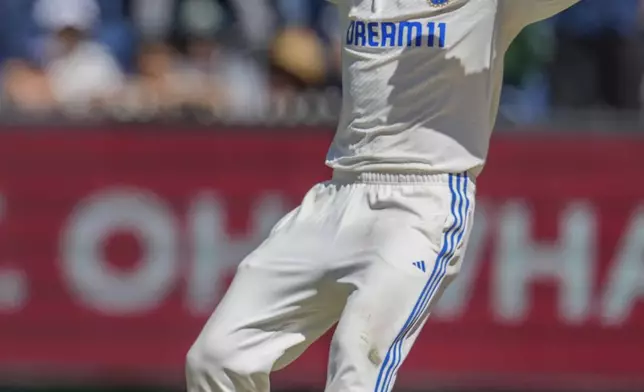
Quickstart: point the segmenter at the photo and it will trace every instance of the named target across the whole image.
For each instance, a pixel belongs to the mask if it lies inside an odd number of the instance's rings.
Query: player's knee
[[[190,349],[186,358],[186,367],[187,371],[191,377],[200,378],[216,378],[232,373],[244,376],[250,374],[251,370],[249,366],[252,362],[252,358],[247,358],[244,352],[240,350],[239,345],[234,337],[223,333],[212,333],[207,336],[200,336]]]

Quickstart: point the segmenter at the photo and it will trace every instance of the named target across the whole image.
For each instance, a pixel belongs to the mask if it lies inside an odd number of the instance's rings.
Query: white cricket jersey
[[[504,55],[511,42],[526,25],[554,15],[572,5],[579,0],[331,0],[338,5],[343,32],[343,106],[338,129],[327,157],[327,164],[334,169],[359,172],[374,171],[413,171],[433,173],[455,173],[468,171],[474,175],[480,173],[487,157],[489,141],[497,113],[502,82]]]

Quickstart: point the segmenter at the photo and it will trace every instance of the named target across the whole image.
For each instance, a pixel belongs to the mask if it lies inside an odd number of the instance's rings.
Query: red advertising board
[[[258,130],[152,132],[135,129],[106,130],[8,130],[0,135],[0,373],[5,377],[58,378],[65,381],[87,376],[110,380],[146,377],[146,383],[181,382],[185,353],[222,294],[238,262],[261,241],[277,218],[294,206],[313,183],[327,179],[329,172],[322,163],[330,137],[327,132],[277,132]],[[493,142],[490,163],[480,179],[476,222],[464,271],[444,297],[404,366],[399,385],[428,388],[439,385],[510,387],[644,387],[644,181],[644,140],[541,136],[499,137]],[[312,347],[302,359],[274,377],[276,385],[324,386],[328,337]]]

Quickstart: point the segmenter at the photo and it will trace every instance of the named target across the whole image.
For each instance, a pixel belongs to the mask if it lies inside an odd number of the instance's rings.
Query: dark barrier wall
[[[327,179],[330,172],[322,164],[330,137],[328,132],[272,132],[268,130],[224,130],[215,133],[184,129],[173,132],[139,132],[135,129],[100,129],[13,131],[0,132],[0,369],[15,379],[71,381],[87,377],[93,380],[142,380],[151,385],[182,381],[184,354],[228,284],[238,262],[263,239],[274,222],[297,203],[313,183]],[[644,387],[644,139],[539,136],[500,136],[493,142],[491,162],[480,179],[476,221],[464,272],[442,300],[403,369],[399,386],[427,388],[439,385],[503,387]],[[275,386],[323,387],[328,338],[311,348],[302,360],[275,376]]]

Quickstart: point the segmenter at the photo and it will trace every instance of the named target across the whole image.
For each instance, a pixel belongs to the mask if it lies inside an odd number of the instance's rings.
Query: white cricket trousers
[[[459,270],[472,223],[475,190],[473,181],[465,174],[438,175],[354,174],[336,173],[331,181],[315,185],[305,197],[300,206],[284,217],[274,228],[265,242],[242,262],[228,291],[187,355],[187,392],[270,391],[269,374],[286,366],[294,360],[312,343],[337,323],[330,350],[326,391],[360,391],[389,392],[394,384],[398,371],[426,320],[431,307]]]

